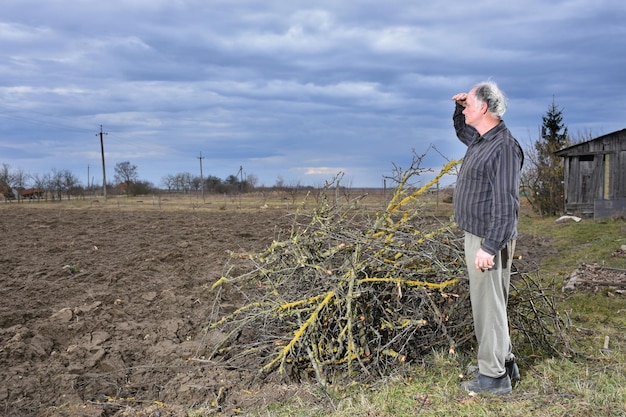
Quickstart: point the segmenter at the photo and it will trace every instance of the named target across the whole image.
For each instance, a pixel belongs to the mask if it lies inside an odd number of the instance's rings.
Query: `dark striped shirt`
[[[457,104],[453,118],[457,137],[468,146],[456,183],[453,201],[455,220],[460,228],[484,239],[482,249],[491,254],[495,254],[503,248],[507,242],[517,237],[517,225],[519,206],[519,192],[521,169],[524,158],[522,148],[502,121],[482,136],[472,127],[465,124],[465,117],[462,113],[463,107]]]

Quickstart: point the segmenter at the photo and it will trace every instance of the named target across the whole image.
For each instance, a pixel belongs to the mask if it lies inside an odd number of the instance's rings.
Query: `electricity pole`
[[[201,188],[202,198],[204,202],[204,188],[203,171],[203,167],[202,160],[205,158],[202,156],[202,152],[200,152],[200,156],[198,157],[200,164],[200,170]]]
[[[104,152],[103,139],[103,135],[108,135],[108,133],[102,131],[102,125],[100,125],[100,132],[95,134],[97,135],[95,136],[100,136],[101,152],[102,161],[103,179],[103,197],[106,203],[107,197],[106,184],[106,180],[105,159]]]
[[[240,182],[239,184],[240,192],[243,192],[243,168],[241,165],[240,168],[238,172],[238,174],[240,177]]]

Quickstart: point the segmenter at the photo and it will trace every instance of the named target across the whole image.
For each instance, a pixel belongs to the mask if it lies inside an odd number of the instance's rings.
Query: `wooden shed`
[[[603,218],[626,215],[626,128],[606,135],[559,150],[554,154],[564,158],[564,179],[565,209],[566,213],[586,217]]]

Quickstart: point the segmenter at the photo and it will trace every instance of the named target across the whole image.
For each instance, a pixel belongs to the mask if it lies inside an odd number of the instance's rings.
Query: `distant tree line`
[[[5,200],[10,200],[35,199],[47,198],[55,200],[67,199],[84,193],[84,188],[80,183],[76,175],[68,170],[59,170],[54,169],[50,172],[45,174],[30,174],[21,169],[12,170],[8,164],[4,163],[0,169],[0,193]]]
[[[138,167],[129,161],[125,161],[115,164],[113,183],[107,182],[107,191],[113,194],[122,195],[144,195],[161,192],[180,193],[203,192],[208,194],[241,193],[248,193],[256,190],[258,179],[253,173],[245,176],[230,175],[224,179],[211,175],[201,177],[187,172],[167,175],[162,178],[160,188],[148,181],[144,181],[139,178]],[[30,174],[21,169],[13,169],[6,163],[2,163],[0,170],[0,196],[9,201],[16,200],[33,199],[58,200],[76,198],[83,198],[89,195],[97,195],[102,189],[102,184],[81,184],[77,176],[69,170],[53,170],[44,174]],[[287,191],[293,188],[303,189],[299,182],[294,186],[286,185],[283,179],[279,177],[276,183],[272,188]]]
[[[218,194],[238,192],[247,193],[255,190],[257,181],[257,177],[251,174],[246,176],[243,180],[235,175],[230,175],[224,179],[212,175],[202,178],[187,172],[182,173],[166,175],[162,178],[161,185],[164,191],[181,193],[196,192],[203,191],[210,194],[214,193]]]

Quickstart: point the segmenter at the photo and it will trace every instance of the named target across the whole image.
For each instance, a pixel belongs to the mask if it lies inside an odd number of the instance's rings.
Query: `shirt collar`
[[[505,123],[502,119],[498,124],[481,136],[484,140],[491,140],[495,137],[501,132],[506,129]]]

